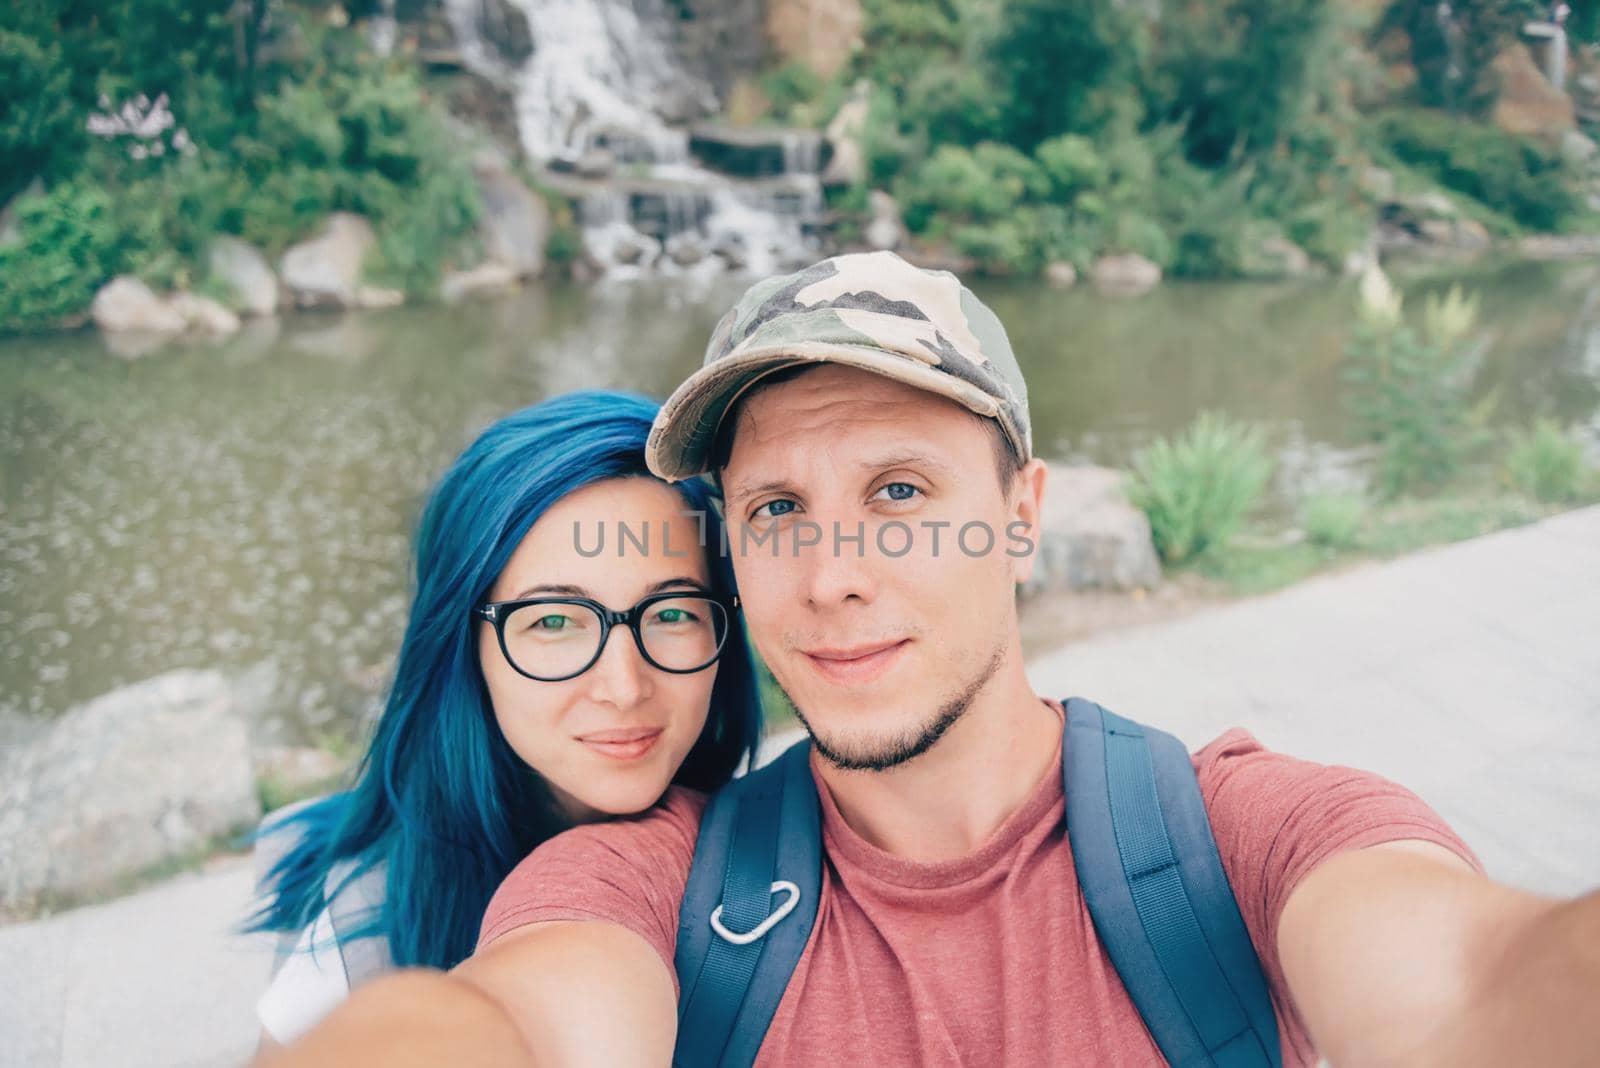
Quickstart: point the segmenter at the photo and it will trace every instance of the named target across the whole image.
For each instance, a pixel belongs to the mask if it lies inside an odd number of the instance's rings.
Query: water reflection
[[[280,693],[268,732],[302,739],[357,724],[377,699],[404,620],[408,539],[425,487],[478,429],[509,410],[567,389],[615,386],[662,397],[696,365],[714,323],[741,284],[719,279],[696,291],[644,283],[585,288],[550,285],[498,303],[256,323],[227,343],[164,343],[130,361],[93,334],[0,340],[0,737],[85,699],[174,667],[277,665]],[[1107,301],[1084,289],[1061,293],[1028,283],[980,286],[1008,327],[1028,377],[1038,449],[1049,457],[1119,464],[1154,434],[1174,431],[1206,407],[1266,423],[1280,458],[1279,499],[1308,483],[1359,483],[1367,461],[1346,435],[1338,372],[1354,287],[1330,283],[1305,286],[1173,284],[1139,300]],[[1477,389],[1498,392],[1500,419],[1520,422],[1540,413],[1587,426],[1591,449],[1600,441],[1600,267],[1527,264],[1471,274],[1494,340],[1478,373]],[[1410,289],[1409,301],[1447,279]]]

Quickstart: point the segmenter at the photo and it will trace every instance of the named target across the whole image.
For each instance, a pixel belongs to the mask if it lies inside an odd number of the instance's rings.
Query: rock
[[[511,268],[498,262],[490,261],[465,271],[447,271],[441,282],[440,297],[447,303],[454,303],[465,299],[499,295],[513,291],[517,284],[517,276]]]
[[[724,231],[713,236],[710,253],[721,259],[728,269],[734,271],[743,271],[749,267],[751,260],[750,250],[743,233],[736,231]]]
[[[281,299],[278,281],[262,253],[253,246],[236,238],[224,236],[213,241],[208,252],[208,264],[211,275],[227,285],[233,291],[236,310],[245,315],[264,316],[276,314]]]
[[[181,291],[170,296],[168,303],[184,320],[188,327],[192,330],[219,337],[231,336],[239,331],[241,324],[239,316],[217,301],[191,292]]]
[[[46,190],[42,179],[35,176],[27,186],[0,209],[0,248],[13,243],[21,238],[16,217],[18,205],[25,199],[43,196]]]
[[[280,263],[280,277],[294,304],[303,308],[357,306],[363,261],[377,240],[370,223],[362,216],[340,212],[330,216],[322,233],[318,237],[294,245],[285,252]]]
[[[1359,187],[1367,194],[1379,200],[1389,200],[1394,196],[1396,181],[1393,172],[1383,168],[1370,165],[1364,168],[1358,180]]]
[[[1162,579],[1147,516],[1128,501],[1123,473],[1109,468],[1050,465],[1034,571],[1023,592],[1030,594],[1050,590],[1154,588]]]
[[[260,749],[255,755],[256,777],[270,784],[279,794],[297,798],[304,797],[333,788],[351,771],[351,761],[320,748],[301,746],[273,746]]]
[[[1045,267],[1045,278],[1049,285],[1056,288],[1069,288],[1075,285],[1078,279],[1078,272],[1072,263],[1065,261],[1053,261]]]
[[[861,0],[767,0],[765,26],[767,40],[781,61],[799,61],[824,79],[832,78],[848,63],[853,52],[860,47],[864,21]]]
[[[1265,279],[1303,278],[1315,274],[1315,267],[1309,255],[1299,246],[1287,238],[1274,226],[1257,226],[1248,224],[1247,235],[1242,254],[1242,270],[1247,277]]]
[[[398,307],[405,303],[405,292],[397,288],[363,285],[357,288],[354,300],[354,306],[362,309],[377,310]]]
[[[166,860],[206,848],[217,838],[252,826],[261,817],[248,736],[262,697],[213,671],[176,671],[114,691],[66,713],[43,736],[10,754],[0,780],[0,906],[23,907],[45,895],[69,897],[113,889],[118,881]]]
[[[707,257],[707,250],[696,233],[686,232],[674,236],[665,243],[665,254],[676,264],[681,267],[692,267]]]
[[[625,226],[611,246],[610,259],[617,264],[647,268],[653,265],[662,255],[662,242]]]
[[[611,151],[601,148],[595,148],[584,153],[573,163],[573,170],[579,177],[592,180],[604,180],[614,176],[618,161]]]
[[[537,277],[543,271],[545,250],[550,230],[549,210],[543,198],[531,190],[501,162],[480,159],[475,174],[485,210],[479,227],[488,258],[508,266],[521,278]]]
[[[1436,190],[1429,190],[1406,198],[1400,202],[1404,207],[1422,218],[1432,218],[1453,219],[1458,216],[1459,211],[1454,202],[1444,193]]]
[[[735,177],[751,179],[801,173],[819,174],[830,161],[831,146],[825,138],[814,130],[777,127],[739,127],[703,124],[692,131],[689,143],[690,152],[710,169]]]
[[[184,317],[136,277],[124,275],[116,277],[97,292],[91,304],[91,318],[100,329],[109,333],[140,334],[156,338],[180,334],[188,327]]]
[[[1487,249],[1493,244],[1493,239],[1486,226],[1477,220],[1468,218],[1461,218],[1456,221],[1453,239],[1457,248],[1470,251],[1479,251]]]
[[[863,79],[853,86],[849,97],[836,113],[826,128],[825,135],[831,148],[831,158],[822,171],[821,182],[830,187],[856,185],[865,179],[865,161],[860,139],[870,115],[870,83]]]
[[[1569,235],[1541,234],[1525,237],[1518,242],[1518,252],[1525,257],[1535,259],[1562,259],[1600,256],[1600,235],[1587,235],[1583,234]]]
[[[1126,253],[1101,256],[1090,268],[1091,279],[1098,288],[1120,294],[1135,295],[1145,292],[1159,284],[1162,278],[1162,271],[1159,265],[1137,254]]]
[[[1595,157],[1600,148],[1593,139],[1576,130],[1568,130],[1562,134],[1560,145],[1560,153],[1564,160],[1575,167],[1589,164]]]
[[[900,246],[906,239],[906,234],[897,203],[890,194],[874,189],[869,195],[872,217],[864,232],[866,243],[874,250],[892,251]]]
[[[1573,129],[1576,120],[1574,102],[1568,94],[1554,87],[1539,68],[1528,48],[1519,42],[1510,42],[1492,61],[1491,68],[1497,80],[1498,92],[1492,115],[1494,124],[1509,133],[1544,137],[1553,144],[1566,132]]]

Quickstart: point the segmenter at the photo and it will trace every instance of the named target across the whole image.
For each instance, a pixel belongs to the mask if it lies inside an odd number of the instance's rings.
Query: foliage
[[[1145,48],[1146,24],[1138,5],[1112,0],[1001,0],[999,31],[990,54],[990,63],[1005,103],[1000,125],[1007,142],[1030,152],[1040,143],[1063,132],[1093,133],[1109,125],[1134,97]]]
[[[1477,316],[1477,302],[1454,286],[1444,298],[1431,297],[1426,301],[1420,330],[1403,319],[1401,299],[1375,267],[1364,280],[1360,314],[1346,350],[1344,379],[1358,435],[1381,446],[1378,483],[1385,496],[1446,485],[1457,473],[1467,457],[1484,442],[1483,424],[1491,398],[1475,407],[1471,402],[1472,372],[1482,341],[1473,337]]]
[[[1411,42],[1412,61],[1417,71],[1416,95],[1421,104],[1471,115],[1485,115],[1493,105],[1498,89],[1490,64],[1507,40],[1513,40],[1523,21],[1540,15],[1543,5],[1535,0],[1454,0],[1447,6],[1432,0],[1395,0],[1385,15],[1379,31],[1399,27]]]
[[[1368,515],[1370,505],[1365,495],[1346,491],[1321,491],[1309,495],[1302,504],[1299,517],[1300,524],[1308,541],[1315,546],[1336,551],[1350,550],[1358,544],[1362,526]]]
[[[803,125],[809,124],[811,107],[821,98],[827,88],[826,81],[802,62],[792,61],[762,74],[759,84],[763,94],[769,102],[772,117],[782,122],[793,122]]]
[[[1273,468],[1264,446],[1264,434],[1260,427],[1236,423],[1217,413],[1204,413],[1176,439],[1159,439],[1134,457],[1129,485],[1130,500],[1149,517],[1155,545],[1164,562],[1181,564],[1225,545],[1260,498]]]
[[[123,267],[128,251],[114,221],[112,199],[99,187],[86,183],[62,183],[42,196],[23,197],[16,206],[17,240],[0,245],[0,332],[49,329],[87,308],[97,288]]]
[[[60,45],[0,27],[0,101],[6,102],[0,113],[0,205],[9,200],[36,176],[51,175],[63,169],[57,161],[70,160],[80,154],[85,137],[81,116],[74,111],[69,97],[71,74],[62,61]]]
[[[1512,486],[1538,500],[1551,503],[1571,502],[1580,498],[1586,473],[1582,445],[1552,419],[1540,419],[1530,428],[1513,432],[1509,451],[1505,461],[1505,476]]]
[[[1505,133],[1498,128],[1438,111],[1411,109],[1390,111],[1379,118],[1377,128],[1386,147],[1402,161],[1445,186],[1469,196],[1531,228],[1547,230],[1559,228],[1584,212],[1582,200],[1558,152],[1533,139]]]
[[[1219,3],[1167,5],[1152,63],[1157,115],[1184,123],[1188,156],[1201,165],[1220,166],[1240,155],[1270,149],[1284,139],[1305,111],[1333,40],[1332,27],[1335,6],[1324,0],[1225,0]]]

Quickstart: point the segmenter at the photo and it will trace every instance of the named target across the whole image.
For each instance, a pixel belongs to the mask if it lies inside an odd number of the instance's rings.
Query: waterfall
[[[486,0],[443,0],[444,12],[467,68],[510,94],[515,104],[519,137],[528,159],[560,172],[560,185],[575,199],[589,257],[608,274],[637,274],[654,263],[659,270],[729,268],[761,273],[815,258],[816,244],[807,231],[824,209],[819,175],[824,147],[821,136],[811,131],[775,132],[783,172],[776,178],[743,178],[713,170],[694,157],[685,123],[718,110],[712,86],[679,67],[666,32],[671,22],[663,0],[494,0],[525,15],[533,51],[515,64],[483,36]]]

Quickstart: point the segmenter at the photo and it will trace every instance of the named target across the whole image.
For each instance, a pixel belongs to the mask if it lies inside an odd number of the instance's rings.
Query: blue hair
[[[425,505],[415,539],[416,591],[387,702],[350,789],[313,802],[265,832],[295,834],[296,842],[262,879],[264,903],[248,922],[249,930],[297,930],[309,924],[341,887],[327,885],[332,867],[353,860],[352,879],[382,863],[387,871],[384,904],[355,934],[385,936],[394,964],[449,968],[466,958],[474,947],[482,914],[499,883],[538,844],[567,827],[541,777],[516,756],[497,725],[478,663],[471,609],[481,602],[528,530],[552,504],[579,488],[610,478],[650,476],[644,460],[645,443],[658,406],[644,397],[593,390],[564,395],[507,416],[486,429],[441,477]],[[708,792],[726,782],[759,740],[760,714],[753,664],[741,626],[734,625],[720,659],[706,725],[673,781]],[[712,588],[729,597],[735,592],[712,487],[700,478],[673,484],[689,508],[703,514]]]

